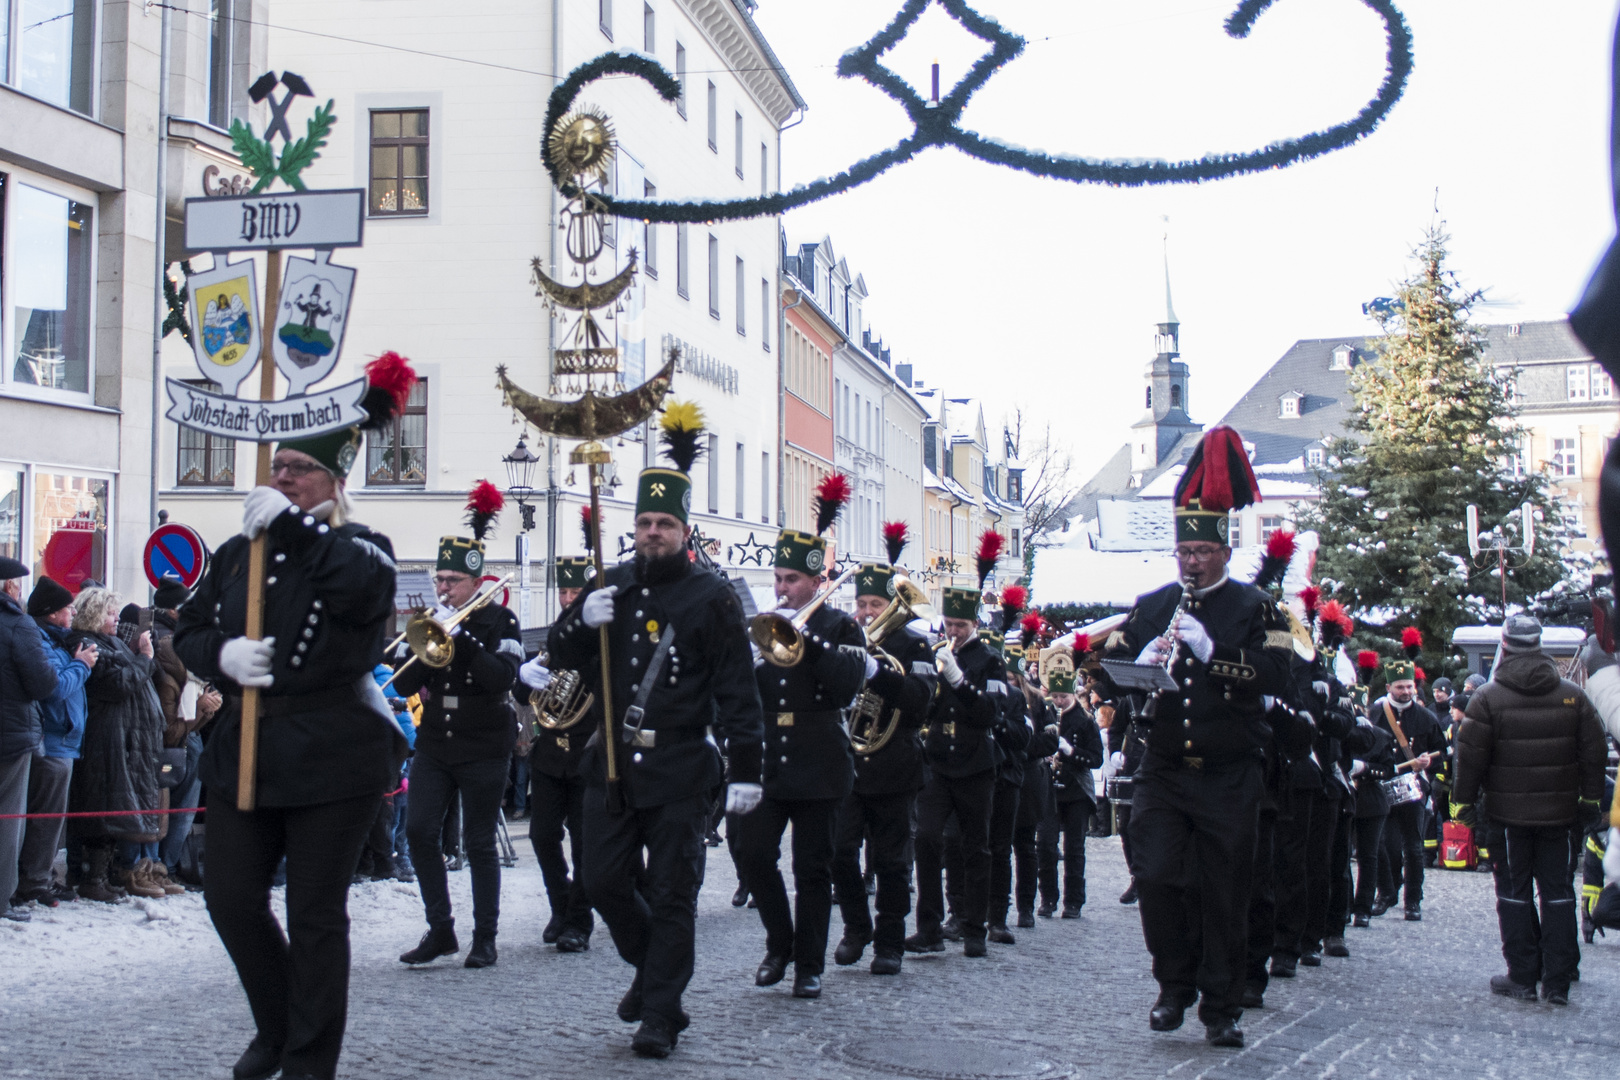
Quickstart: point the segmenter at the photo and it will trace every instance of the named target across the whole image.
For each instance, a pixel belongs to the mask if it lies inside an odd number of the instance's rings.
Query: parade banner
[[[265,443],[292,438],[305,438],[355,426],[365,421],[369,414],[359,405],[367,390],[367,379],[363,378],[315,394],[278,400],[247,400],[203,390],[192,384],[172,378],[164,380],[170,403],[166,418],[185,427],[226,439]]]
[[[281,248],[330,248],[362,245],[365,199],[364,189],[335,190],[282,192],[239,196],[215,196],[186,199],[185,207],[185,247],[192,252],[216,252]]]
[[[329,264],[330,251],[316,251],[314,259],[288,258],[277,307],[270,315],[273,335],[272,348],[276,365],[289,382],[289,396],[303,395],[309,387],[329,375],[338,361],[351,303],[356,269]]]
[[[226,395],[234,397],[240,385],[257,366],[261,349],[261,331],[257,303],[256,269],[252,259],[229,264],[220,256],[212,269],[190,275],[187,280],[190,294],[189,302],[195,358],[202,375],[219,385]]]

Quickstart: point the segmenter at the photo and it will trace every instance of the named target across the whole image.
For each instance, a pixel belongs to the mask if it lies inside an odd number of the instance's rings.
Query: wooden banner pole
[[[259,717],[259,688],[244,686],[242,697],[237,807],[242,813],[255,810]],[[280,249],[268,249],[265,292],[260,315],[260,401],[274,400],[276,368],[273,352],[273,327],[280,289],[281,253]],[[264,628],[264,601],[267,555],[267,535],[262,531],[250,544],[245,636],[252,640],[262,640]],[[268,486],[271,482],[272,443],[260,441],[257,445],[255,486]]]

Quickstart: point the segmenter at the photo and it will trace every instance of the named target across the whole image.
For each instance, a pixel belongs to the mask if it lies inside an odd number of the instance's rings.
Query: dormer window
[[[1321,468],[1325,463],[1325,448],[1318,446],[1307,448],[1306,457],[1306,462],[1309,467],[1314,468]]]
[[[1281,396],[1279,414],[1279,418],[1296,418],[1300,416],[1301,410],[1301,400],[1304,395],[1298,392],[1291,391]]]
[[[1354,354],[1354,349],[1348,345],[1340,345],[1333,350],[1330,370],[1341,371],[1349,370]]]

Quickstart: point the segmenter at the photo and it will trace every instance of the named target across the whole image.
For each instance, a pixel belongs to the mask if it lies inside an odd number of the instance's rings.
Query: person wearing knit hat
[[[992,731],[1002,716],[1008,691],[1003,658],[975,634],[981,591],[999,556],[1003,538],[989,529],[980,537],[977,556],[978,589],[946,588],[943,597],[945,641],[935,656],[942,684],[931,708],[924,753],[931,775],[918,800],[916,842],[917,931],[905,942],[908,952],[944,951],[945,900],[941,875],[944,867],[946,823],[954,813],[958,822],[963,859],[962,905],[955,915],[966,957],[986,956],[991,874],[990,823],[999,764]]]
[[[50,577],[41,574],[27,602],[27,614],[38,619],[51,617],[72,606],[75,598],[70,591]],[[70,626],[71,618],[64,621]]]
[[[854,705],[878,716],[878,730],[899,712],[898,725],[887,743],[872,753],[856,753],[853,791],[840,807],[833,865],[833,883],[845,929],[833,956],[839,966],[859,962],[867,942],[875,945],[871,973],[890,976],[901,972],[906,918],[911,909],[907,853],[916,796],[925,779],[919,729],[925,723],[938,678],[928,641],[902,624],[888,633],[880,646],[898,665],[878,664]],[[855,621],[865,629],[894,602],[896,569],[905,538],[904,524],[896,531],[891,523],[884,526],[890,562],[864,564],[856,571]],[[864,842],[876,881],[875,926],[863,880],[860,855]]]
[[[1206,433],[1184,467],[1175,492],[1175,553],[1181,580],[1137,598],[1108,658],[1160,669],[1176,687],[1150,696],[1145,711],[1152,719],[1145,760],[1134,776],[1131,823],[1132,856],[1144,933],[1161,993],[1148,1017],[1152,1031],[1180,1028],[1186,1010],[1196,999],[1209,1043],[1240,1048],[1248,931],[1247,904],[1262,788],[1260,757],[1270,737],[1264,697],[1289,693],[1292,638],[1287,622],[1265,591],[1230,579],[1230,513],[1257,501],[1259,488],[1239,433],[1219,425]],[[1188,854],[1197,877],[1187,880]],[[1190,935],[1189,926],[1202,924],[1202,935]]]
[[[1391,734],[1396,744],[1397,774],[1409,772],[1419,776],[1425,798],[1392,806],[1385,827],[1379,869],[1379,895],[1371,910],[1376,917],[1395,905],[1397,891],[1404,881],[1404,916],[1407,921],[1420,921],[1424,876],[1424,844],[1425,802],[1434,785],[1434,773],[1444,764],[1447,746],[1444,731],[1436,716],[1418,700],[1415,660],[1405,657],[1384,662],[1385,694],[1370,704],[1367,712],[1374,725]],[[1407,628],[1405,647],[1414,655],[1422,645],[1415,629]]]
[[[676,469],[645,470],[638,479],[633,559],[612,566],[557,618],[546,638],[550,663],[583,674],[604,705],[612,704],[583,761],[587,787],[582,816],[583,864],[587,896],[606,922],[620,956],[637,971],[617,1010],[621,1020],[640,1023],[631,1048],[644,1056],[667,1057],[689,1020],[682,1001],[695,964],[695,915],[706,850],[703,843],[716,789],[725,786],[727,812],[750,817],[762,799],[763,727],[760,701],[741,603],[728,581],[689,557],[690,466],[700,448],[701,415],[695,407],[671,401],[660,424],[666,452]],[[605,648],[608,686],[600,686]],[[609,783],[609,746],[616,774]]]
[[[758,809],[738,822],[738,858],[746,886],[753,893],[766,934],[766,954],[756,971],[755,984],[766,987],[780,981],[790,960],[794,966],[793,997],[819,997],[829,928],[838,805],[854,790],[854,760],[841,712],[868,681],[879,676],[879,662],[866,650],[864,635],[850,615],[824,603],[802,625],[803,658],[790,666],[778,666],[772,652],[753,671],[765,714],[764,797]],[[785,528],[777,537],[773,581],[781,615],[791,618],[815,600],[827,568],[825,535],[852,494],[847,477],[832,472],[818,484],[815,499],[815,534]],[[792,907],[778,866],[781,837],[791,822],[796,897]]]

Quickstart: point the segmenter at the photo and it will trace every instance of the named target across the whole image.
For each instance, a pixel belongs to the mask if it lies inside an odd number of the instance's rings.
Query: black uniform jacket
[[[1173,765],[1207,768],[1242,760],[1259,760],[1269,735],[1262,695],[1282,695],[1287,689],[1292,646],[1287,624],[1268,596],[1256,587],[1228,579],[1191,601],[1187,614],[1201,622],[1215,643],[1210,662],[1201,662],[1183,645],[1171,672],[1179,691],[1161,693],[1148,738],[1148,758]],[[1123,645],[1112,651],[1112,658],[1134,660],[1149,643],[1166,632],[1182,596],[1182,585],[1176,582],[1138,598],[1123,630]]]
[[[402,697],[419,694],[423,708],[415,746],[416,753],[450,765],[508,757],[516,740],[516,716],[509,697],[524,656],[517,618],[508,608],[490,603],[468,614],[455,637],[452,663],[438,670],[416,661],[393,681],[393,692]],[[398,669],[411,654],[403,642],[393,662]]]
[[[1048,759],[1059,750],[1058,733],[1048,733],[1047,726],[1058,726],[1059,715],[1054,705],[1044,701],[1037,706],[1031,706],[1025,701],[1026,715],[1034,728],[1025,751],[1025,768],[1020,797],[1019,816],[1020,823],[1037,823],[1051,811],[1053,775],[1053,769]]]
[[[609,633],[616,760],[627,805],[638,808],[654,807],[694,796],[708,797],[724,780],[719,749],[707,730],[713,724],[726,740],[730,782],[759,783],[762,739],[761,713],[741,606],[731,586],[716,573],[686,564],[668,580],[640,580],[634,560],[606,569],[605,584],[617,587]],[[579,615],[586,593],[562,613],[549,632],[547,652],[557,667],[580,671],[601,701],[599,629],[587,627]],[[659,640],[672,631],[676,636],[647,701],[640,728],[651,737],[633,746],[620,733],[627,710],[633,705]],[[599,733],[591,737],[584,768],[591,785],[605,784],[606,764]]]
[[[1426,792],[1432,784],[1433,775],[1443,767],[1443,759],[1448,747],[1445,732],[1436,716],[1426,707],[1414,701],[1403,711],[1390,704],[1414,757],[1433,752],[1437,758],[1422,775]],[[1369,709],[1369,717],[1376,725],[1394,736],[1384,708],[1386,698],[1379,698]],[[1407,754],[1401,750],[1398,739],[1394,754],[1396,762],[1407,761]]]
[[[1380,786],[1381,781],[1389,779],[1395,774],[1396,750],[1394,739],[1388,731],[1362,721],[1345,741],[1346,753],[1365,763],[1366,768],[1354,777],[1355,801],[1355,817],[1368,818],[1384,816],[1390,812],[1390,802]],[[1350,761],[1346,767],[1347,772],[1354,770],[1354,762]]]
[[[955,658],[965,678],[959,687],[952,687],[941,680],[930,716],[925,744],[925,757],[930,770],[944,777],[957,778],[972,776],[997,767],[998,763],[991,732],[998,719],[1007,688],[1004,660],[975,636],[958,649]]]
[[[1056,803],[1062,804],[1083,801],[1095,807],[1096,801],[1093,770],[1102,766],[1104,758],[1101,733],[1093,717],[1078,703],[1062,715],[1059,721],[1060,735],[1072,746],[1072,753],[1066,754],[1058,749],[1053,785]]]
[[[925,779],[921,743],[918,732],[925,723],[938,680],[932,652],[925,638],[902,627],[885,639],[885,648],[900,664],[903,672],[895,672],[885,663],[867,684],[867,691],[878,694],[884,701],[884,723],[895,707],[901,711],[899,727],[887,745],[874,754],[855,756],[855,793],[865,795],[885,795],[920,791]]]
[[[598,694],[585,715],[571,727],[560,731],[537,727],[529,757],[529,769],[551,777],[560,779],[580,777],[586,748],[591,736],[601,725],[601,702]],[[519,685],[514,690],[523,694],[526,700],[532,697],[532,691],[526,686]],[[561,673],[561,669],[551,668],[551,674],[555,680]]]
[[[370,674],[380,659],[394,608],[396,571],[389,539],[357,523],[329,527],[291,510],[269,524],[264,634],[276,639],[272,665],[273,685],[262,690],[256,802],[267,808],[312,805],[392,790],[408,748]],[[227,540],[212,557],[207,574],[181,609],[172,644],[189,672],[218,686],[226,697],[205,748],[200,775],[214,797],[236,797],[240,738],[240,688],[218,669],[221,646],[245,633],[249,540],[239,535]]]
[[[792,667],[778,667],[759,659],[755,664],[754,673],[764,714],[763,786],[768,797],[785,800],[840,799],[852,792],[856,766],[842,712],[863,684],[867,652],[862,632],[848,613],[824,606],[811,615],[805,627],[806,650],[802,662]]]
[[[1000,758],[998,769],[998,781],[1021,787],[1024,779],[1026,754],[1032,732],[1032,722],[1029,718],[1023,694],[1009,687],[1008,691],[998,695],[998,719],[992,730],[993,741]]]

